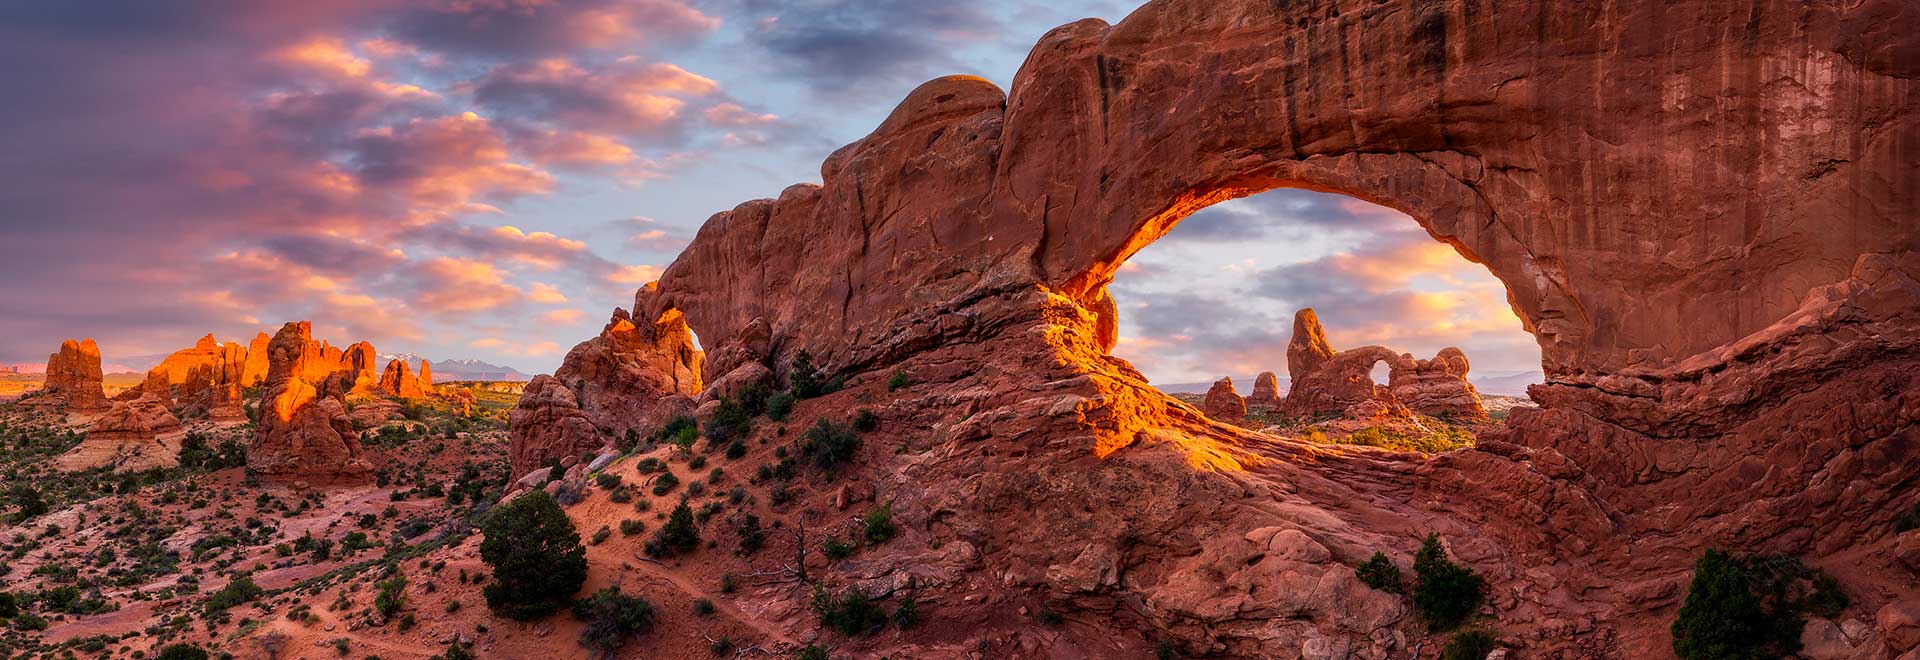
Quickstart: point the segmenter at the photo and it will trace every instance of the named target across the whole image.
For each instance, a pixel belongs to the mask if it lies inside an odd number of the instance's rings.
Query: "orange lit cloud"
[[[504,273],[488,262],[455,258],[441,257],[428,260],[416,268],[416,276],[420,282],[419,288],[412,301],[416,308],[443,313],[470,313],[492,310],[520,301],[524,295],[521,290],[505,282]]]

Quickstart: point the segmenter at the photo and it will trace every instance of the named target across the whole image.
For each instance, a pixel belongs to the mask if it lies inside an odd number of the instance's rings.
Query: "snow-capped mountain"
[[[452,359],[448,360],[431,360],[434,382],[462,380],[489,381],[528,381],[532,377],[511,367],[496,365],[475,359]],[[408,353],[399,354],[379,354],[378,361],[382,364],[395,359],[405,359],[411,371],[418,373],[421,362],[426,359],[416,354]]]

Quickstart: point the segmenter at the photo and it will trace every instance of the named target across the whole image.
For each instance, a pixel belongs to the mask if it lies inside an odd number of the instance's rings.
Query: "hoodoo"
[[[110,404],[104,393],[102,382],[103,377],[98,346],[90,339],[68,340],[62,343],[59,351],[50,355],[46,367],[43,389],[48,402],[64,402],[69,412],[95,412],[107,410]]]

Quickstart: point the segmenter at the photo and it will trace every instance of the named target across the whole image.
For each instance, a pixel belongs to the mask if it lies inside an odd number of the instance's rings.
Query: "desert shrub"
[[[699,438],[699,433],[696,427],[685,427],[671,437],[671,441],[681,452],[690,451]]]
[[[770,419],[777,422],[783,422],[788,419],[797,400],[792,393],[783,391],[775,394],[768,398],[765,411],[765,415]]]
[[[564,608],[586,579],[585,549],[573,524],[552,498],[540,491],[533,491],[489,512],[482,521],[481,528],[484,538],[480,548],[482,559],[492,567],[494,580],[484,588],[483,593],[490,609],[503,616],[518,620],[532,620]]]
[[[758,517],[750,512],[742,516],[735,528],[739,539],[737,552],[742,555],[752,555],[763,547],[765,534],[760,525]]]
[[[611,527],[603,525],[589,539],[588,544],[593,545],[599,545],[608,539],[612,533]]]
[[[628,637],[645,631],[651,627],[654,615],[652,605],[642,597],[625,595],[616,587],[607,587],[574,604],[573,614],[585,623],[579,637],[580,645],[609,658],[623,645]]]
[[[434,656],[429,660],[473,660],[473,655],[457,639],[449,643],[445,651],[438,655]]]
[[[1429,533],[1414,561],[1415,583],[1413,591],[1414,605],[1432,630],[1446,630],[1458,626],[1478,609],[1484,597],[1484,579],[1465,566],[1455,563],[1448,559],[1437,534]]]
[[[1365,584],[1374,589],[1396,594],[1405,592],[1401,575],[1397,566],[1383,552],[1376,552],[1364,563],[1356,569],[1357,576]]]
[[[704,429],[704,436],[712,443],[717,444],[724,443],[736,438],[743,437],[750,432],[751,419],[746,409],[737,403],[730,397],[722,397],[712,418]]]
[[[17,615],[19,611],[17,599],[15,595],[9,592],[0,592],[0,619],[8,619]]]
[[[888,620],[888,614],[858,588],[850,588],[836,597],[823,586],[816,585],[812,598],[812,607],[819,616],[822,624],[847,635],[856,635],[869,633],[885,625]]]
[[[620,530],[623,536],[634,536],[639,534],[645,530],[645,522],[637,519],[625,519],[620,522]]]
[[[910,594],[905,596],[890,618],[897,627],[904,629],[915,627],[921,620],[918,600]]]
[[[42,497],[39,490],[28,484],[21,483],[13,485],[9,490],[8,495],[17,510],[15,518],[16,522],[22,522],[44,514],[49,510],[49,506]]]
[[[772,389],[765,383],[753,383],[739,389],[734,397],[741,408],[749,418],[761,415],[765,412],[767,400],[772,394]]]
[[[667,524],[660,529],[646,547],[647,553],[659,556],[668,556],[697,549],[700,541],[699,531],[694,522],[693,512],[687,502],[683,500],[671,511]]]
[[[375,610],[385,617],[391,617],[403,607],[405,603],[404,589],[408,580],[402,575],[396,575],[391,578],[378,583],[379,590],[374,600]]]
[[[812,356],[805,350],[800,350],[790,362],[788,374],[789,392],[799,399],[807,399],[823,394],[825,388],[820,371],[812,365]]]
[[[266,592],[254,582],[249,575],[243,574],[234,578],[209,598],[205,605],[205,610],[210,614],[224,611],[230,608],[257,599]]]
[[[794,657],[794,660],[831,660],[827,651],[819,646],[810,644],[798,651]]]
[[[622,481],[620,475],[608,472],[600,472],[595,475],[595,481],[597,486],[604,490],[612,490],[621,485]]]
[[[649,440],[656,442],[666,442],[674,440],[689,429],[693,429],[697,435],[697,422],[692,416],[683,414],[669,419],[667,423],[649,435]]]
[[[183,643],[177,643],[165,647],[155,656],[155,660],[209,660],[208,652],[196,646]]]
[[[878,419],[876,414],[871,409],[863,408],[857,411],[853,419],[852,425],[855,430],[861,432],[869,432],[875,430],[878,426]]]
[[[910,383],[907,372],[903,369],[898,369],[889,378],[887,385],[889,391],[896,391],[908,386]]]
[[[1808,613],[1829,618],[1837,616],[1848,606],[1848,598],[1833,578],[1791,556],[1736,556],[1709,548],[1697,562],[1689,592],[1671,628],[1674,652],[1684,660],[1740,660],[1792,656],[1800,650],[1800,636]]]
[[[887,504],[871,509],[862,519],[865,538],[869,544],[880,544],[889,540],[896,534],[897,529],[891,520],[891,505]]]
[[[654,485],[651,491],[653,495],[658,496],[664,495],[670,492],[679,485],[679,479],[670,471],[664,473],[654,481]]]
[[[694,602],[693,610],[696,615],[703,616],[710,616],[715,613],[716,607],[711,600],[702,597]]]
[[[861,446],[862,442],[858,435],[848,428],[830,421],[823,417],[818,419],[803,437],[800,449],[803,456],[819,469],[830,472],[853,457]]]
[[[822,550],[824,555],[832,560],[836,560],[843,559],[851,555],[853,551],[853,545],[836,537],[829,537],[823,540]]]
[[[1443,649],[1440,660],[1483,660],[1495,649],[1495,640],[1487,633],[1475,629],[1455,634]]]
[[[744,456],[747,452],[747,445],[742,441],[736,439],[727,446],[724,454],[727,459],[732,460],[738,459]]]

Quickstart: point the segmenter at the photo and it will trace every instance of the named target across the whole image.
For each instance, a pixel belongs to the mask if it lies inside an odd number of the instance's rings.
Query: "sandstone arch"
[[[1347,560],[1422,528],[1447,528],[1522,596],[1501,618],[1574,618],[1620,632],[1618,646],[1602,652],[1541,639],[1574,657],[1650,657],[1661,645],[1672,594],[1630,587],[1677,583],[1700,546],[1716,544],[1820,558],[1861,543],[1887,543],[1895,494],[1920,483],[1920,255],[1920,12],[1904,2],[1491,3],[1474,0],[1307,1],[1156,0],[1115,25],[1088,19],[1043,36],[1006,93],[980,78],[945,77],[916,88],[873,133],[827,158],[819,185],[801,184],[713,216],[658,282],[636,293],[633,316],[660,319],[672,309],[715,347],[765,331],[764,365],[778,367],[801,349],[858,384],[903,363],[950,390],[889,409],[965,459],[966,496],[924,486],[961,479],[941,461],[894,463],[881,476],[904,512],[955,511],[945,523],[989,538],[1010,584],[1109,602],[1229,655],[1293,656],[1322,639],[1365,639],[1368,628],[1339,609],[1245,601],[1221,606],[1182,588],[1182,576],[1247,575],[1249,583],[1302,574],[1336,580],[1336,569],[1262,568],[1208,540],[1272,544],[1277,517]],[[1513,308],[1539,339],[1549,383],[1533,392],[1544,409],[1515,417],[1477,449],[1417,460],[1335,452],[1245,435],[1153,391],[1112,349],[1114,307],[1104,288],[1125,258],[1201,206],[1286,185],[1341,193],[1399,210],[1506,283]],[[1170,552],[1121,584],[1112,578],[1136,541],[1207,552]],[[1033,528],[994,526],[981,518],[1020,506],[1035,508]],[[1308,593],[1313,584],[1280,584],[1268,593]],[[1010,451],[979,456],[964,449],[993,443]]]

